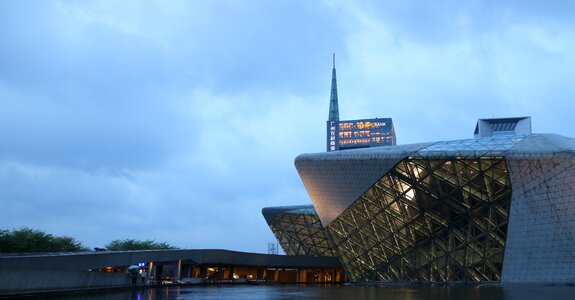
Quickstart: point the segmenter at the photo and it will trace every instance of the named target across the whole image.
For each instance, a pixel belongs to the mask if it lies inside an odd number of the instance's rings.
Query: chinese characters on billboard
[[[334,151],[338,150],[337,145],[336,147],[337,141],[337,128],[338,122],[334,121],[329,121],[328,124],[329,151]]]
[[[395,134],[391,118],[373,119],[354,120],[334,122],[335,121],[328,122],[329,151],[382,146],[391,146],[396,144]]]

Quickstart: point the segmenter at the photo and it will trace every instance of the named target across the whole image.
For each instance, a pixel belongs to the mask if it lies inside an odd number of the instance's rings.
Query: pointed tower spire
[[[329,115],[327,123],[327,151],[334,151],[339,150],[338,130],[337,130],[339,119],[338,99],[337,90],[336,72],[335,65],[335,52],[333,55],[333,66],[332,75],[331,90],[329,111]]]
[[[333,66],[332,73],[331,92],[330,101],[329,112],[329,116],[328,121],[339,121],[338,97],[337,90],[336,70],[335,65],[335,53],[333,53]]]

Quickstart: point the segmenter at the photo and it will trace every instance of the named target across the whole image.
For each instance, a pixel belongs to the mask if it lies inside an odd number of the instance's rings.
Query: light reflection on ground
[[[163,287],[159,288],[125,290],[100,293],[69,296],[64,297],[60,296],[56,299],[73,300],[112,299],[133,300],[175,300],[198,299],[356,299],[423,300],[463,299],[494,300],[555,299],[575,299],[575,287],[567,286],[479,286],[431,287],[378,287],[356,286],[308,286],[286,285],[264,285],[260,286],[246,285],[237,286],[228,285],[224,286]]]

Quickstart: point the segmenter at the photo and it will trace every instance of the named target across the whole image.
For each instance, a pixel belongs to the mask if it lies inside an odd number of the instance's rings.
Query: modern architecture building
[[[437,142],[299,155],[295,161],[296,168],[310,197],[322,226],[326,230],[329,241],[353,281],[463,282],[548,283],[575,282],[575,139],[554,134],[532,134],[530,117],[515,118],[479,119],[472,139]]]
[[[339,110],[335,61],[335,53],[333,59],[332,79],[331,86],[329,113],[327,124],[327,151],[333,151],[381,146],[390,146],[396,144],[396,138],[392,118],[383,118],[352,120],[339,121]]]
[[[335,250],[327,236],[327,232],[323,227],[313,205],[303,205],[299,206],[273,207],[262,209],[262,213],[271,230],[283,249],[286,255],[334,256],[336,256]]]

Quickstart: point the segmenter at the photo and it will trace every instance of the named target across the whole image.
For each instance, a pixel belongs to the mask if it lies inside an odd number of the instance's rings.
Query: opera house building
[[[521,118],[479,119],[475,129],[474,138],[470,139],[347,150],[299,155],[295,160],[295,165],[313,205],[267,208],[262,211],[267,222],[287,255],[338,256],[352,281],[419,282],[491,282],[560,283],[575,281],[575,139],[554,134],[532,134],[530,117]]]

